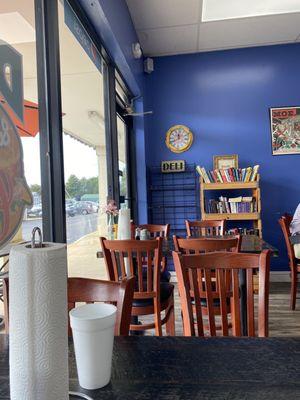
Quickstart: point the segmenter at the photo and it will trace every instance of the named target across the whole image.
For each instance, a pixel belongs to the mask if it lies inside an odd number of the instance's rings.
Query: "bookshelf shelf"
[[[233,220],[259,220],[260,218],[260,213],[205,213],[205,217],[201,219],[210,220],[216,220],[220,219]]]
[[[253,182],[241,182],[221,183],[202,183],[202,186],[204,190],[219,190],[246,189],[255,189],[259,187],[259,183],[260,182],[257,181]],[[200,178],[200,182],[201,184],[201,180]]]
[[[202,176],[200,179],[200,186],[201,216],[202,220],[216,220],[220,219],[240,221],[253,221],[253,228],[258,229],[261,237],[262,235],[261,208],[261,202],[259,180],[259,174],[256,181],[246,182],[207,183],[204,182]],[[257,212],[239,213],[209,213],[205,211],[205,193],[210,190],[244,190],[242,189],[251,190],[251,196],[255,199]]]

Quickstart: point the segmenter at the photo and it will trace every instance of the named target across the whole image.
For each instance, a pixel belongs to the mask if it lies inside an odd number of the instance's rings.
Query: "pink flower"
[[[116,203],[113,199],[109,200],[106,206],[102,207],[102,209],[103,213],[107,213],[106,214],[115,216],[118,215],[118,209]]]

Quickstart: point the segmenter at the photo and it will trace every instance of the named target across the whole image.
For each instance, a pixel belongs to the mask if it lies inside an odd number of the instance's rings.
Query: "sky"
[[[79,178],[86,177],[86,178],[98,176],[98,167],[96,154],[95,150],[81,143],[67,135],[64,135],[63,144],[64,142],[64,154],[65,176],[66,181],[71,174],[75,175]],[[39,140],[39,134],[34,138],[21,138],[23,149],[24,163],[25,175],[28,185],[37,184],[41,184],[40,163]]]

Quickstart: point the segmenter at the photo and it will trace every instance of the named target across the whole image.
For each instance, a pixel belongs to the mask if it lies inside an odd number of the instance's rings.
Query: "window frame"
[[[60,61],[58,14],[58,0],[53,1],[45,0],[34,0],[35,8],[36,41],[37,59],[38,100],[39,106],[41,176],[43,213],[43,232],[44,240],[48,241],[66,243],[65,187],[64,170],[61,92]],[[130,101],[133,97],[125,84],[117,67],[109,56],[98,35],[90,23],[85,13],[77,0],[68,0],[68,2],[104,60],[104,94],[107,167],[108,197],[118,200],[119,196],[117,116],[118,111],[123,114],[125,105],[118,100],[116,89],[116,78]],[[128,131],[127,139],[129,178],[129,188],[132,201],[132,216],[137,222],[137,199],[132,196],[136,192],[135,155],[135,145],[132,116],[125,120]]]

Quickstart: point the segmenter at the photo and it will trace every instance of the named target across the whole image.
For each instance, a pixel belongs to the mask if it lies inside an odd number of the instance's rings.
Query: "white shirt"
[[[300,235],[300,203],[299,203],[294,214],[293,219],[290,225],[290,231],[292,235],[299,233]]]

